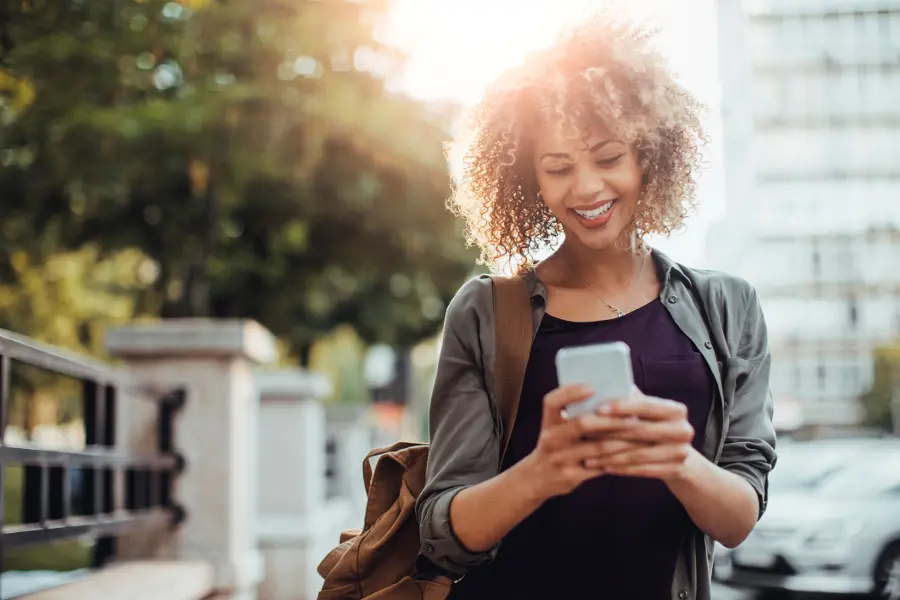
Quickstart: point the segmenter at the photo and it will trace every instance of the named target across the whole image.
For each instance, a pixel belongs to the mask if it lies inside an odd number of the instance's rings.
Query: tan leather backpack
[[[415,503],[425,484],[428,444],[399,442],[393,445],[371,451],[363,463],[364,484],[367,492],[367,503],[363,528],[344,531],[337,546],[320,563],[317,571],[325,580],[317,600],[444,600],[450,593],[452,581],[449,577],[427,577],[416,572],[420,543]],[[515,420],[523,380],[532,341],[532,317],[527,286],[523,278],[492,276],[496,342],[495,381],[498,409],[503,421],[503,455],[506,449]]]

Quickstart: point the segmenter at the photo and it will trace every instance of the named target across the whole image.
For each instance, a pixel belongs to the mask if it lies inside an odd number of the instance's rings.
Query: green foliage
[[[78,569],[89,568],[91,564],[92,544],[84,540],[76,539],[72,540],[63,540],[22,548],[4,550],[2,571],[23,570],[47,570],[70,571]],[[3,524],[17,524],[22,522],[22,509],[24,470],[21,466],[3,466],[4,484],[2,491],[4,504]]]
[[[52,254],[42,263],[37,264],[21,249],[8,254],[9,277],[0,286],[0,328],[30,335],[42,341],[83,354],[104,355],[103,343],[106,327],[132,320],[138,312],[134,299],[156,275],[153,266],[138,250],[130,249],[101,256],[97,248],[86,246],[77,251]],[[11,402],[8,408],[8,422],[21,427],[29,434],[34,424],[31,411],[36,411],[38,402],[51,402],[56,405],[64,422],[80,416],[81,390],[80,382],[14,362],[11,371]]]
[[[438,328],[445,304],[473,265],[473,255],[463,248],[458,225],[443,207],[449,185],[442,148],[449,114],[386,91],[384,81],[403,58],[376,41],[372,31],[387,3],[337,0],[251,0],[207,1],[119,0],[103,2],[33,0],[9,22],[11,45],[0,85],[17,90],[0,130],[0,275],[11,270],[10,250],[25,253],[31,264],[42,264],[53,254],[92,245],[99,260],[110,253],[135,249],[152,262],[158,276],[134,292],[134,311],[162,316],[247,317],[257,319],[286,341],[293,354],[304,356],[313,341],[341,324],[351,325],[366,342],[381,341],[407,347]]]
[[[333,387],[332,401],[348,404],[363,404],[368,402],[369,394],[363,376],[363,370],[366,348],[362,341],[350,326],[342,326],[315,343],[310,354],[309,366],[312,371],[325,375],[330,381]]]
[[[103,331],[111,324],[128,322],[136,315],[135,297],[155,277],[155,268],[139,251],[130,249],[103,256],[96,247],[85,246],[77,251],[56,253],[50,256],[41,264],[36,264],[24,251],[13,251],[8,258],[13,277],[0,284],[0,328],[18,331],[31,331],[40,332],[41,341],[86,354],[102,354]]]
[[[900,344],[892,344],[876,350],[874,357],[874,379],[872,387],[860,399],[865,411],[865,424],[891,432],[895,424],[892,415],[892,404],[895,395],[900,394],[900,389],[896,386],[900,385]]]

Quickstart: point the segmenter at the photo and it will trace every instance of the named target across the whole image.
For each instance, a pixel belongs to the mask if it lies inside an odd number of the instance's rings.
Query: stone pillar
[[[892,429],[894,434],[900,436],[900,373],[896,373],[892,380],[890,413],[892,417]]]
[[[321,400],[330,394],[330,385],[326,378],[298,369],[282,369],[273,371],[258,371],[256,376],[260,397],[259,459],[260,491],[259,543],[266,565],[266,575],[260,587],[260,600],[314,600],[321,586],[321,578],[315,569],[327,552],[336,545],[349,508],[345,499],[326,499],[326,419]]]
[[[185,387],[187,400],[175,423],[175,446],[187,461],[184,473],[175,481],[174,498],[186,511],[186,521],[170,536],[148,549],[148,540],[140,535],[119,539],[116,555],[122,559],[137,554],[145,556],[151,548],[158,557],[207,560],[214,565],[216,598],[235,600],[255,600],[264,569],[257,545],[256,505],[257,429],[258,396],[252,370],[253,364],[273,362],[277,356],[274,335],[255,322],[234,320],[180,319],[120,327],[109,332],[106,345],[112,354],[124,360],[137,383],[160,389]],[[118,441],[124,449],[143,451],[156,428],[155,412],[136,402],[128,402],[118,419],[124,436]]]
[[[327,426],[329,434],[336,442],[335,469],[335,491],[336,495],[349,501],[351,509],[346,528],[360,527],[364,519],[365,507],[367,499],[362,476],[362,462],[367,453],[379,444],[369,408],[365,406],[346,406],[330,405],[327,415]]]

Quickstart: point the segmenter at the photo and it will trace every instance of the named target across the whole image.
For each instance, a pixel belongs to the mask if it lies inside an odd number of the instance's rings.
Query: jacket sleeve
[[[742,477],[752,485],[759,498],[759,518],[765,513],[768,496],[768,475],[776,463],[776,437],[773,422],[773,400],[769,386],[771,359],[764,316],[756,291],[748,283],[744,296],[746,304],[746,310],[739,341],[735,350],[735,357],[731,359],[729,378],[734,378],[734,398],[729,417],[724,444],[719,462],[721,467]]]
[[[485,353],[493,355],[493,322],[484,322],[491,318],[492,288],[490,280],[483,278],[470,280],[460,290],[450,304],[446,314],[437,371],[431,399],[429,420],[430,442],[426,484],[417,501],[416,511],[420,529],[421,553],[439,568],[460,575],[477,566],[493,559],[497,548],[481,553],[471,552],[456,538],[451,526],[449,512],[452,499],[462,490],[497,475],[499,464],[499,435],[485,377]]]

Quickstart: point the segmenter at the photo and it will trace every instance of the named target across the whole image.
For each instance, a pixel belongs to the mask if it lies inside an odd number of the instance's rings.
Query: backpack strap
[[[422,445],[422,442],[414,442],[398,441],[393,444],[372,449],[366,456],[363,463],[363,474],[365,490],[368,493],[372,479],[374,466],[382,455],[407,449],[413,447]]]
[[[527,283],[522,276],[507,277],[493,275],[491,279],[493,284],[493,310],[495,325],[495,366],[494,373],[497,409],[502,425],[501,466],[505,457],[512,431],[515,424],[525,373],[533,340],[533,320],[530,296]]]

